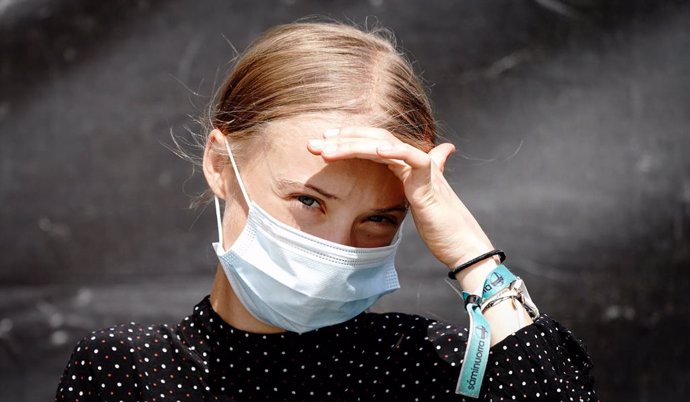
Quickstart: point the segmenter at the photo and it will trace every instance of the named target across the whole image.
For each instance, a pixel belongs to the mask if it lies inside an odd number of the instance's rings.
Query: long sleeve
[[[487,369],[484,376],[479,400],[484,401],[540,400],[545,401],[596,401],[597,397],[591,372],[593,365],[583,343],[559,323],[543,314],[531,324],[510,335],[490,349]],[[452,372],[456,382],[458,369],[462,364],[462,357],[466,343],[466,330],[460,331],[454,326],[434,322],[429,327],[428,337],[437,351],[437,355],[453,368]],[[472,400],[458,396],[457,400]]]
[[[590,373],[593,365],[583,343],[559,323],[547,316],[542,316],[532,324],[518,331],[492,347],[487,370],[484,380],[483,399],[488,400],[504,399],[537,400],[593,401],[597,400],[593,379]]]

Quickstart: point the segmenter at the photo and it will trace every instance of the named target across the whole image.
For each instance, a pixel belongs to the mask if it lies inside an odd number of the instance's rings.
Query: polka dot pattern
[[[454,393],[468,332],[453,325],[414,315],[395,313],[364,313],[344,323],[303,334],[287,333],[266,335],[249,333],[229,326],[213,311],[207,297],[194,308],[193,314],[174,327],[164,325],[148,326],[131,323],[97,331],[81,340],[74,350],[58,386],[56,401],[212,401],[379,400],[431,401],[436,400],[472,401]],[[508,337],[491,349],[480,401],[539,400],[588,401],[597,399],[590,374],[592,363],[583,346],[569,331],[547,316],[542,316],[533,324]]]

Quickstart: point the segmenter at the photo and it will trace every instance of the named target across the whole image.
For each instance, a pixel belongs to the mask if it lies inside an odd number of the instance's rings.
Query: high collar
[[[255,349],[258,347],[264,350],[279,349],[285,350],[285,346],[288,345],[293,348],[311,344],[317,339],[321,340],[333,337],[340,341],[350,336],[350,328],[347,324],[352,321],[361,323],[366,313],[344,323],[311,331],[301,334],[293,332],[286,332],[270,334],[253,333],[238,329],[225,322],[213,309],[210,302],[210,297],[206,296],[203,300],[196,305],[192,314],[181,321],[178,325],[178,331],[181,337],[192,349],[196,351],[203,360],[207,360],[211,356],[221,356],[236,353],[238,351]]]

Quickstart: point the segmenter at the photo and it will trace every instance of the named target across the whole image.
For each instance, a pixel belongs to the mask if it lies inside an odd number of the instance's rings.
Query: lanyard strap
[[[470,320],[470,330],[462,366],[456,387],[456,393],[473,398],[479,398],[481,386],[488,360],[491,336],[489,323],[481,312],[480,306],[483,300],[487,299],[508,287],[517,279],[504,265],[500,265],[489,273],[484,282],[481,295],[462,291],[462,295]]]

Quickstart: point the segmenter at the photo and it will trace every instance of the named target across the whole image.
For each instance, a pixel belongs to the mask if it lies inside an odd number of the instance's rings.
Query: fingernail
[[[331,128],[324,131],[323,136],[327,138],[332,137],[334,137],[338,135],[340,131],[340,129],[336,128]]]
[[[327,147],[323,149],[322,153],[327,154],[332,154],[336,152],[337,150],[337,146],[332,144],[330,145],[327,146]]]
[[[312,149],[319,150],[323,148],[324,142],[323,140],[316,139],[312,139],[308,141],[309,145]]]
[[[378,151],[384,152],[389,151],[393,149],[393,147],[391,144],[387,143],[385,144],[379,145],[377,148]]]

